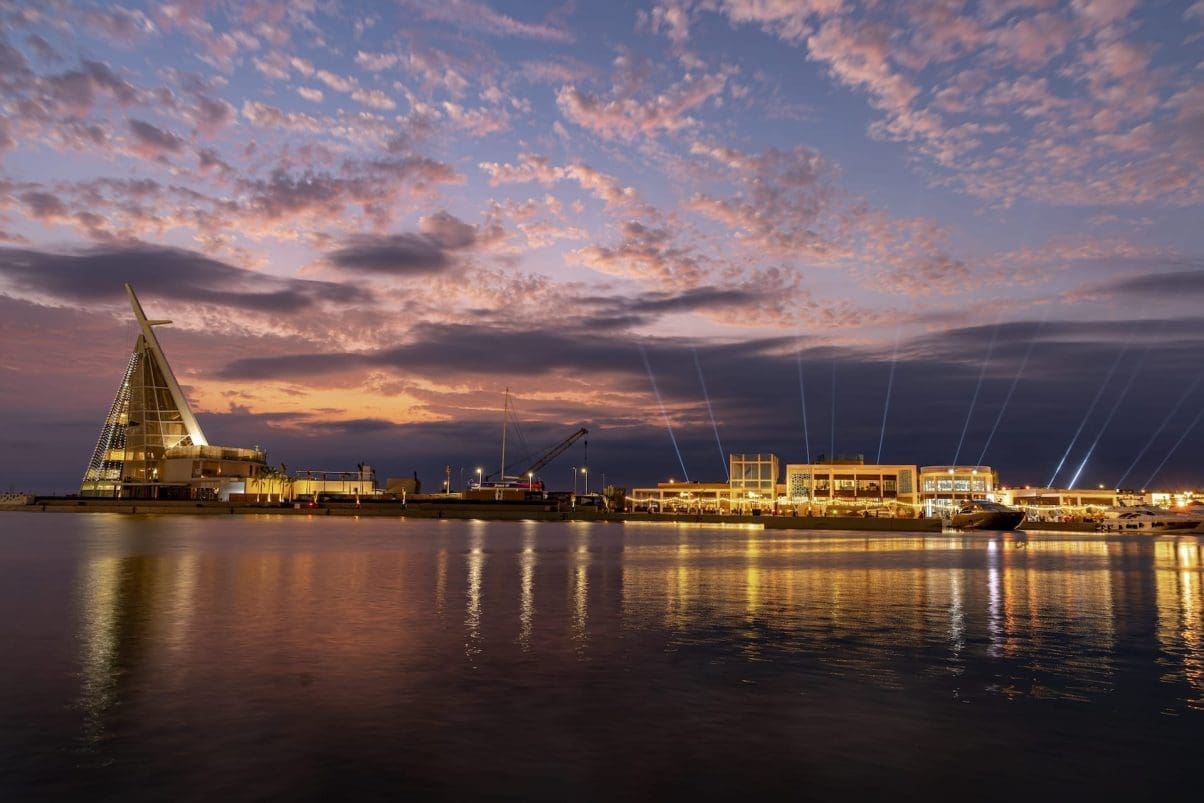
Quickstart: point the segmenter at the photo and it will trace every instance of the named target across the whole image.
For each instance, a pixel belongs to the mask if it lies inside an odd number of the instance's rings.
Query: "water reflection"
[[[95,557],[86,560],[80,578],[80,665],[81,669],[80,704],[85,713],[83,740],[89,744],[97,744],[104,737],[104,715],[115,702],[117,677],[116,665],[118,652],[118,625],[121,561],[118,557]]]
[[[588,596],[589,588],[588,568],[590,564],[589,541],[589,526],[579,527],[576,537],[572,570],[572,583],[570,592],[573,600],[573,631],[572,636],[577,654],[582,655],[587,643]]]
[[[1180,674],[1193,691],[1185,699],[1189,706],[1198,710],[1204,709],[1204,602],[1201,597],[1201,572],[1204,565],[1204,547],[1197,538],[1181,538],[1176,540],[1160,539],[1155,547],[1156,588],[1158,611],[1158,640],[1165,655],[1162,662],[1168,679]]]
[[[519,633],[518,638],[521,649],[525,652],[530,651],[530,642],[535,610],[534,599],[534,574],[537,561],[536,554],[536,529],[539,525],[533,521],[524,522],[522,537],[522,549],[519,561],[521,576],[521,588]]]
[[[846,536],[533,523],[284,522],[276,533],[260,520],[220,540],[200,522],[187,525],[176,543],[147,537],[133,520],[125,537],[92,540],[78,558],[78,657],[84,742],[102,745],[116,711],[175,709],[199,700],[236,718],[235,700],[250,699],[270,712],[273,702],[305,700],[317,715],[359,710],[372,703],[443,717],[434,701],[462,689],[460,671],[508,677],[519,664],[545,681],[571,664],[652,672],[665,660],[710,682],[732,676],[742,683],[778,684],[791,696],[840,682],[920,699],[1145,700],[1167,712],[1204,708],[1204,554],[1197,537],[1145,539],[1049,536]]]
[[[465,622],[466,636],[465,655],[470,661],[475,659],[482,650],[481,621],[482,598],[481,591],[485,560],[484,544],[485,540],[484,522],[475,521],[470,523],[473,527],[469,537],[469,547],[467,557],[467,581]]]

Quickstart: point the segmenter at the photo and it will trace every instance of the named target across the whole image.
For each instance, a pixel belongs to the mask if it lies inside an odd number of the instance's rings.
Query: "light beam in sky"
[[[1001,321],[997,319],[989,342],[988,347],[970,404],[952,464],[956,467],[972,415],[991,357],[996,341]]]
[[[730,480],[730,476],[726,454],[723,448],[713,411],[712,405],[698,356],[697,349],[692,349],[692,353],[705,400],[711,424],[725,473],[725,478]]]
[[[885,398],[884,407],[877,458],[877,464],[881,464],[886,424],[892,390],[900,339],[900,330],[897,328],[894,346],[892,353],[887,389]]]
[[[807,464],[811,464],[811,454],[810,450],[809,437],[803,368],[800,346],[796,351],[796,358],[798,370],[799,387],[802,412],[802,420],[806,460]]]
[[[1068,489],[1074,488],[1084,468],[1135,381],[1148,356],[1153,344],[1151,343],[1145,349],[1130,375],[1124,387],[1116,399],[1109,413],[1087,452],[1068,484]]]
[[[659,408],[666,426],[672,444],[679,461],[685,481],[689,482],[688,472],[685,466],[683,457],[679,448],[659,390],[652,371],[649,359],[642,344],[637,344],[643,360],[652,388],[657,399]]]
[[[1204,415],[1204,407],[1202,407],[1190,424],[1187,427],[1149,477],[1143,487],[1148,489],[1156,477],[1170,458],[1186,438],[1189,433],[1194,429]]]
[[[1097,405],[1116,370],[1130,346],[1136,333],[1137,325],[1136,321],[1130,331],[1129,336],[1118,355],[1111,365],[1104,379],[1082,419],[1057,465],[1046,487],[1052,487],[1057,475],[1063,467],[1068,456],[1085,426],[1091,414]]]
[[[1123,488],[1123,484],[1138,463],[1190,395],[1204,378],[1204,370],[1196,376],[1196,377],[1176,402],[1144,446],[1115,484],[1115,488],[1119,489]]]
[[[836,362],[834,356],[831,367],[831,408],[830,431],[830,443],[829,462],[835,458],[835,438],[836,398]]]
[[[1048,312],[1047,307],[1046,316],[1036,328],[1029,342],[1019,367],[997,415],[991,430],[981,452],[976,465],[983,465],[989,446],[1020,380],[1031,355],[1039,334],[1045,325]]]

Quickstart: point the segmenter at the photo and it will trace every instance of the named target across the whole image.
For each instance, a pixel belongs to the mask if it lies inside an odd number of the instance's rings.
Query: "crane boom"
[[[526,469],[521,475],[532,474],[537,472],[546,466],[570,447],[579,439],[588,434],[587,428],[580,428],[568,437],[553,446]]]

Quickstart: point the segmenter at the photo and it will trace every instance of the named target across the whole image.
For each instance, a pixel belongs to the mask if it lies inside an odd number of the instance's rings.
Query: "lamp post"
[[[477,476],[477,484],[478,490],[481,486],[483,481],[483,470],[481,467],[477,467],[475,472]]]
[[[584,492],[587,496],[589,492],[588,473],[588,467],[583,467],[581,471],[584,478]]]
[[[533,472],[528,472],[528,490],[533,490]]]
[[[573,477],[573,490],[574,500],[577,493],[577,470],[576,466],[572,466],[571,470]]]

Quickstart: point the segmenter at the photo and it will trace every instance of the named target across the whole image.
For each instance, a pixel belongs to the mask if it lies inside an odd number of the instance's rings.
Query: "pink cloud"
[[[511,36],[558,42],[570,42],[574,39],[570,32],[554,24],[524,22],[496,11],[483,3],[472,0],[444,0],[434,4],[412,0],[399,0],[412,13],[425,20],[442,22],[498,36]]]
[[[727,82],[727,73],[715,73],[695,78],[691,76],[651,99],[645,100],[622,94],[605,99],[585,93],[570,85],[562,87],[557,94],[557,103],[563,114],[577,124],[605,138],[631,140],[640,135],[654,136],[662,132],[673,133],[698,124],[688,113],[721,94]]]

